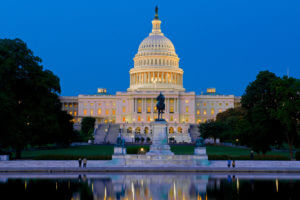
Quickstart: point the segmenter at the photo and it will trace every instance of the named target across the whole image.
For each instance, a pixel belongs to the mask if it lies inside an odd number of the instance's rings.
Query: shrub
[[[300,151],[297,151],[295,154],[295,158],[296,160],[300,160]]]
[[[89,160],[111,160],[112,158],[112,156],[110,155],[103,155],[91,156],[87,156],[71,155],[42,155],[34,157],[34,160],[78,160],[80,158],[84,159],[82,158],[86,157]]]
[[[234,160],[251,160],[250,156],[248,155],[233,156],[223,155],[208,155],[208,159],[211,160],[227,160],[229,159]],[[252,160],[290,160],[288,156],[278,155],[254,155],[254,159]]]
[[[144,148],[147,153],[149,150],[149,146],[130,146],[128,147],[127,148],[127,154],[138,154],[140,149],[143,148]]]

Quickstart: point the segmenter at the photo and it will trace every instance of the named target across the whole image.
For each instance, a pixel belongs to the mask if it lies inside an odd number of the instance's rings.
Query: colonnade
[[[183,84],[183,81],[182,74],[178,73],[170,72],[141,72],[137,73],[132,73],[130,76],[130,84],[133,85],[143,84],[156,83],[167,83],[181,85]]]
[[[177,67],[179,66],[178,57],[176,60],[168,59],[140,59],[135,61],[135,67],[140,66],[147,66],[151,65],[151,66],[155,65],[162,66],[170,66]]]

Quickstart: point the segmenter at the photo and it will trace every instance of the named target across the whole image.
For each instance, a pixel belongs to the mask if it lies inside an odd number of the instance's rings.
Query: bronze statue
[[[200,137],[196,139],[196,147],[204,147],[205,146],[204,139],[201,137]]]
[[[155,9],[155,19],[158,19],[158,6],[156,6]]]
[[[158,119],[157,117],[156,121],[164,121],[164,119],[162,117],[163,114],[165,109],[165,102],[164,104],[165,98],[164,96],[161,92],[156,99],[157,101],[156,108],[157,106],[158,115]]]

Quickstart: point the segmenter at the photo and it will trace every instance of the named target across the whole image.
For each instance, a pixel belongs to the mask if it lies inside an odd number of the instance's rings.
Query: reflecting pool
[[[165,199],[176,200],[193,199],[197,200],[214,199],[300,199],[300,174],[261,174],[257,175],[241,174],[202,174],[180,173],[156,173],[136,174],[132,173],[128,174],[101,174],[30,174],[0,174],[0,193],[1,197],[7,197],[2,199],[33,199],[45,200],[49,199],[54,200],[64,199],[71,200],[94,200],[98,199],[105,200],[124,199],[129,200],[148,200]]]

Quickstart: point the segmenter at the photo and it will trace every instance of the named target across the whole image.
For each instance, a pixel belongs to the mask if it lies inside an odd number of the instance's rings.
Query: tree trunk
[[[21,157],[21,150],[22,152],[21,148],[16,148],[16,159],[20,159]]]
[[[289,146],[290,159],[292,160],[293,158],[293,145],[292,144],[288,144]]]

